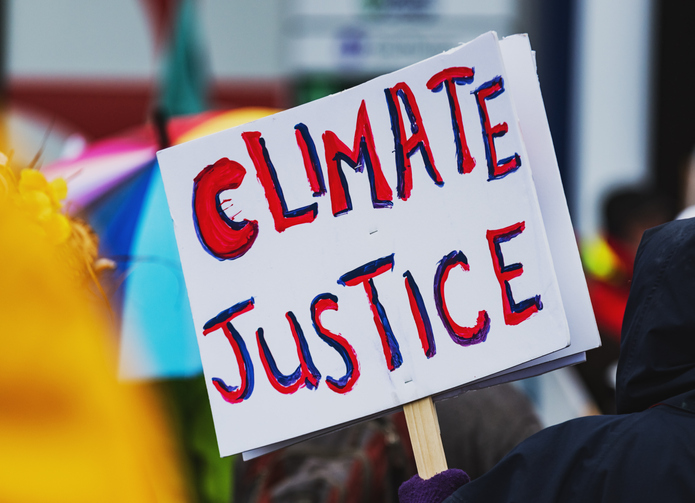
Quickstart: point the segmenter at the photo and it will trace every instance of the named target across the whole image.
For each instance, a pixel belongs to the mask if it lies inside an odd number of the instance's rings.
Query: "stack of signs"
[[[387,411],[422,398],[535,374],[583,359],[583,352],[599,343],[546,120],[528,38],[516,35],[500,42],[492,32],[458,48],[338,94],[160,152],[158,156],[176,232],[221,454],[245,452],[248,457],[289,442]]]

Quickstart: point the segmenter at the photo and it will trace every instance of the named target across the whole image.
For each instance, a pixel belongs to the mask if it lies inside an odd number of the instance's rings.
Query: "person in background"
[[[404,415],[400,411],[381,418],[364,422],[272,452],[246,462],[238,462],[234,501],[251,502],[285,502],[308,501],[314,503],[340,501],[385,503],[397,501],[397,488],[415,473],[415,462]],[[476,391],[470,391],[454,397],[436,402],[442,439],[448,466],[460,468],[465,467],[473,479],[483,475],[519,443],[541,429],[541,424],[525,394],[512,384],[503,384]]]
[[[618,362],[616,396],[617,415],[592,416],[575,419],[541,431],[520,444],[489,472],[475,481],[468,482],[465,472],[449,470],[425,481],[415,476],[400,487],[400,503],[525,502],[627,502],[634,503],[660,501],[689,502],[695,497],[695,310],[695,218],[666,223],[644,233],[636,258],[632,284],[622,326],[620,358]]]
[[[588,352],[586,363],[576,367],[601,412],[605,414],[615,413],[614,389],[615,366],[618,360],[620,341],[620,332],[633,274],[634,260],[641,237],[645,230],[670,220],[669,210],[663,198],[652,191],[635,187],[623,187],[608,194],[603,207],[603,236],[582,247],[582,257],[587,279],[587,283],[602,343],[601,347]]]
[[[511,383],[507,383],[465,393],[450,399],[435,402],[442,441],[448,467],[464,469],[473,481],[487,472],[513,448],[531,435],[541,430],[542,425],[532,403],[520,388]]]

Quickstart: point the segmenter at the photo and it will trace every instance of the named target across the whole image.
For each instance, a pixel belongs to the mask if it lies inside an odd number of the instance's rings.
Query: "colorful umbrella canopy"
[[[157,130],[151,125],[146,125],[112,138],[96,142],[75,158],[62,160],[46,166],[43,171],[47,178],[63,177],[68,183],[68,212],[84,216],[100,237],[100,256],[114,260],[116,267],[105,285],[120,327],[120,376],[125,379],[156,379],[193,376],[202,370],[192,319],[175,240],[174,231],[155,154],[158,149]],[[278,110],[263,108],[243,108],[224,112],[210,112],[171,119],[165,127],[171,144],[178,144],[272,114]]]

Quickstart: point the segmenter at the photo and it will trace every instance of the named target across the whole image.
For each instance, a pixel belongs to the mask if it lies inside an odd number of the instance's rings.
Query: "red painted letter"
[[[457,324],[453,319],[448,310],[444,293],[444,288],[450,272],[455,266],[460,265],[464,271],[468,271],[469,267],[466,256],[461,252],[452,251],[440,261],[435,275],[434,286],[434,295],[438,313],[447,331],[454,342],[460,345],[465,346],[481,343],[485,341],[490,329],[490,318],[485,310],[479,311],[475,327],[464,327]]]
[[[324,327],[320,318],[322,313],[326,310],[338,310],[337,297],[327,293],[316,296],[312,302],[311,307],[311,315],[313,324],[316,331],[320,338],[338,352],[343,360],[346,367],[346,371],[345,375],[338,379],[328,376],[326,378],[326,383],[329,388],[335,392],[343,394],[349,392],[353,387],[357,381],[360,375],[360,369],[354,348],[339,334],[334,334]]]
[[[477,163],[471,155],[466,140],[461,112],[455,86],[456,84],[460,85],[472,83],[474,76],[474,69],[466,67],[451,67],[440,72],[431,77],[427,83],[427,88],[434,92],[440,92],[444,87],[448,98],[456,148],[458,170],[460,174],[470,173]]]
[[[405,285],[411,310],[425,355],[430,358],[436,355],[436,345],[430,320],[422,297],[418,287],[410,271],[406,271],[403,275],[405,278]]]
[[[543,308],[540,295],[515,303],[513,298],[509,280],[521,276],[524,266],[520,263],[515,263],[508,265],[504,265],[504,259],[500,244],[508,241],[522,233],[526,227],[523,221],[502,229],[487,231],[487,238],[496,276],[501,288],[505,323],[509,325],[517,325]]]
[[[288,320],[296,347],[300,364],[295,371],[289,375],[282,374],[277,365],[264,336],[263,328],[257,329],[257,341],[263,366],[270,383],[279,392],[285,394],[292,394],[300,388],[305,386],[311,389],[316,389],[320,381],[321,375],[313,363],[303,331],[294,314],[290,311],[286,313],[286,319]]]
[[[221,328],[233,349],[235,354],[242,384],[238,387],[226,385],[222,378],[212,377],[213,384],[224,400],[230,403],[238,403],[251,397],[254,386],[254,371],[252,362],[243,339],[230,322],[237,316],[253,309],[255,300],[252,298],[246,301],[238,303],[209,320],[203,327],[203,336]]]
[[[352,150],[348,147],[331,131],[326,131],[323,136],[332,209],[334,216],[346,213],[352,209],[352,205],[346,180],[341,167],[341,161],[346,163],[358,172],[362,172],[366,164],[370,185],[373,208],[392,207],[392,192],[383,174],[378,156],[376,151],[371,127],[367,113],[365,101],[363,100],[359,108]]]
[[[399,345],[394,335],[383,306],[379,300],[377,291],[373,281],[374,277],[393,269],[394,263],[394,258],[393,254],[368,263],[341,276],[337,283],[347,286],[363,285],[367,294],[375,324],[380,337],[385,358],[390,372],[402,365],[402,356],[400,352]]]
[[[426,170],[437,186],[445,184],[435,166],[427,135],[425,131],[421,115],[415,97],[406,83],[402,82],[391,88],[384,89],[389,110],[392,131],[394,138],[396,164],[398,177],[397,188],[398,197],[403,200],[407,200],[410,196],[412,188],[411,156],[417,149],[421,153]],[[410,125],[411,135],[406,141],[406,131],[401,109],[398,103],[398,97],[403,102]]]
[[[222,158],[202,170],[194,179],[193,192],[193,220],[197,235],[204,249],[219,260],[239,258],[251,248],[258,234],[258,222],[246,220],[239,222],[229,218],[224,211],[219,200],[219,194],[225,190],[234,189],[240,186],[246,173],[245,169],[239,163]]]
[[[314,197],[325,195],[326,189],[322,170],[314,142],[306,125],[302,123],[298,123],[295,127],[295,135],[297,143],[301,151],[308,181],[313,192]]]
[[[242,137],[246,143],[248,152],[254,163],[257,173],[257,177],[264,188],[265,194],[274,222],[275,227],[278,232],[282,232],[292,226],[305,223],[311,223],[316,217],[318,210],[317,203],[293,210],[288,210],[284,195],[275,170],[260,132],[243,132]]]
[[[491,126],[487,108],[486,100],[492,99],[500,95],[504,90],[502,77],[499,76],[482,85],[472,93],[475,94],[481,120],[483,139],[485,147],[488,166],[488,180],[500,179],[512,172],[517,170],[521,165],[521,159],[516,152],[510,157],[497,161],[497,154],[494,142],[495,138],[500,137],[506,134],[508,130],[508,126],[506,122]]]

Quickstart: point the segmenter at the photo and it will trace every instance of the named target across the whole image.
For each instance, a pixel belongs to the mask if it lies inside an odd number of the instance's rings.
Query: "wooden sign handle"
[[[447,465],[440,433],[436,409],[430,396],[403,406],[409,433],[414,453],[418,474],[423,479],[427,479],[447,469]]]

